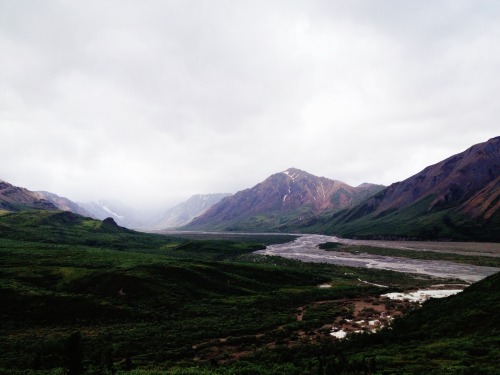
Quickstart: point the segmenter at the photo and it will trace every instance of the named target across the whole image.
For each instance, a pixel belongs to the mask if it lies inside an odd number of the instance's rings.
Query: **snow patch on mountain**
[[[122,219],[122,220],[125,219],[125,216],[121,215],[118,214],[109,209],[106,205],[101,205],[102,209],[109,213],[117,218]]]

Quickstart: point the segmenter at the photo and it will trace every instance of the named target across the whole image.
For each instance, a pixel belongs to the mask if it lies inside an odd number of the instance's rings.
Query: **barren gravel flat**
[[[386,241],[360,241],[340,239],[332,236],[316,235],[303,235],[292,242],[268,246],[265,250],[256,251],[257,254],[271,255],[308,262],[337,264],[349,266],[384,269],[400,272],[423,274],[438,277],[459,279],[470,283],[478,281],[488,276],[500,271],[500,268],[479,266],[457,263],[449,261],[423,260],[401,257],[385,256],[362,253],[354,254],[338,251],[327,251],[319,249],[318,245],[327,242],[339,242],[354,245],[362,245],[377,246],[372,242],[376,242],[379,247],[390,247],[401,246],[396,248],[401,249],[403,244],[407,246],[406,242],[393,243],[389,246]],[[438,243],[422,242],[420,250],[429,250],[471,255],[481,255],[486,247],[480,247],[481,244],[458,243]],[[450,244],[457,245],[455,252]],[[439,245],[443,250],[438,250]],[[433,248],[432,244],[438,244]]]
[[[356,240],[337,238],[335,236],[337,242],[345,244],[358,245],[363,245],[386,248],[392,248],[404,250],[422,250],[457,254],[464,255],[484,256],[495,257],[500,257],[500,243],[465,242],[448,242],[426,241],[391,241],[369,240]]]

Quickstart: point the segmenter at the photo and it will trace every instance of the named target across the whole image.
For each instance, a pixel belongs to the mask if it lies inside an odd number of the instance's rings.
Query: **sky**
[[[254,186],[272,174],[294,167],[355,186],[367,182],[387,185],[407,178],[426,167],[500,134],[500,1],[481,1],[295,0],[140,0],[47,0],[0,0],[0,179],[33,190],[46,190],[79,202],[112,198],[136,208],[170,207],[198,193],[236,192]]]

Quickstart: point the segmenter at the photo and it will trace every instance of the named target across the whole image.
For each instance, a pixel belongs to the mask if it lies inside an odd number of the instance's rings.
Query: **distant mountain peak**
[[[289,170],[285,171],[282,173],[293,180],[297,177],[301,176],[300,175],[300,173]]]
[[[302,170],[297,168],[291,167],[284,171],[283,173],[288,175],[292,174],[303,173],[308,173]]]
[[[214,205],[223,199],[231,195],[227,193],[215,193],[213,194],[198,194],[194,195],[184,202],[163,212],[161,218],[153,227],[153,229],[161,230],[171,228],[179,227],[187,224],[193,220],[196,217],[201,215]]]
[[[342,182],[315,176],[305,171],[295,168],[290,168],[284,171],[274,174],[251,188],[239,192],[232,196],[227,198],[216,204],[186,227],[194,229],[241,230],[271,230],[282,229],[300,226],[306,220],[328,210],[336,210],[346,208],[353,202],[365,196],[369,189],[364,188],[360,189],[352,187]]]
[[[92,215],[91,213],[80,206],[76,203],[72,201],[67,198],[59,196],[53,193],[44,191],[38,191],[33,193],[40,199],[43,199],[49,201],[59,209],[65,211],[69,211],[78,214],[82,216],[91,217]]]

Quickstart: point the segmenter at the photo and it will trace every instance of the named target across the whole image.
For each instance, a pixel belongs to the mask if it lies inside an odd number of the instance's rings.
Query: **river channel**
[[[343,242],[336,237],[321,235],[300,235],[295,241],[282,244],[270,245],[264,250],[260,250],[255,253],[259,254],[270,255],[299,260],[306,262],[323,263],[328,263],[348,266],[372,268],[390,270],[400,272],[422,274],[443,278],[451,278],[460,279],[469,283],[475,282],[495,273],[500,271],[500,268],[491,267],[477,266],[447,261],[423,260],[400,257],[385,256],[361,253],[355,255],[347,252],[335,251],[327,251],[319,249],[318,245],[327,242]]]

